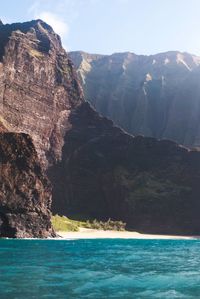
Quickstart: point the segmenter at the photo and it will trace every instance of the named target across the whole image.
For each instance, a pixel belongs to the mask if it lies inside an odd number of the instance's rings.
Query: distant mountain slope
[[[200,146],[200,57],[184,53],[174,51],[147,56],[132,54],[134,53],[118,53],[111,55],[99,55],[89,54],[82,52],[72,52],[69,54],[76,67],[84,89],[85,96],[101,114],[108,117],[128,132],[134,135],[143,134],[141,135],[170,139],[187,146]]]

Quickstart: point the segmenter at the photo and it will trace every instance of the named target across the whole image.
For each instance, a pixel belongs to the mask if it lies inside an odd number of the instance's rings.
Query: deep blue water
[[[200,298],[200,241],[196,240],[121,240],[117,239],[81,240],[6,240],[0,239],[0,299],[17,299],[46,298],[69,299],[73,298],[77,299],[82,298],[100,299],[111,298],[117,299],[158,298],[162,299],[169,298]]]

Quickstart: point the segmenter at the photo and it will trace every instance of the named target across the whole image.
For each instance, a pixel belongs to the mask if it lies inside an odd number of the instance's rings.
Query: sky
[[[131,52],[148,55],[174,50],[200,55],[200,0],[4,0],[0,0],[0,17],[4,23],[21,22],[39,18],[50,24],[56,32],[61,36],[63,45],[67,51],[81,50],[91,53],[110,54],[118,52]]]

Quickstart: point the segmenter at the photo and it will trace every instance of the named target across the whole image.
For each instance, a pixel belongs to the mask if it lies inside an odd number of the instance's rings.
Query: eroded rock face
[[[74,70],[61,44],[59,36],[55,34],[51,27],[40,20],[30,22],[12,24],[10,25],[0,25],[0,114],[9,127],[9,131],[24,132],[31,136],[39,156],[43,164],[46,168],[56,161],[60,159],[63,143],[63,138],[68,125],[68,118],[72,109],[78,105],[82,100],[82,93],[79,87]]]
[[[51,215],[50,211],[51,205],[51,186],[48,180],[44,175],[41,169],[37,155],[30,137],[26,134],[6,133],[0,133],[0,237],[25,238],[35,237],[42,238],[51,237],[56,236],[51,225]]]
[[[1,102],[0,113],[0,128],[4,130],[29,133],[53,186],[53,212],[68,216],[76,214],[102,219],[111,218],[126,221],[129,228],[145,232],[166,233],[200,234],[199,201],[200,189],[199,185],[200,177],[200,153],[192,152],[169,141],[158,141],[154,138],[134,137],[114,126],[112,122],[105,118],[100,117],[83,98],[73,67],[66,53],[61,46],[60,39],[47,24],[39,20],[22,24],[0,25],[0,61],[0,98]],[[34,217],[38,217],[37,233],[39,234],[39,227],[50,229],[47,215],[49,209],[42,210],[42,198],[49,192],[48,184],[33,165],[23,166],[13,151],[3,165],[4,176],[0,179],[1,189],[6,191],[8,196],[2,198],[3,205],[8,207],[3,213],[8,217],[1,220],[2,232],[5,227],[18,228],[17,223],[21,223],[18,236],[27,236],[21,232],[25,226],[27,232],[37,225]],[[26,149],[29,145],[24,142],[22,147],[23,153],[21,159],[26,161],[30,156]],[[9,140],[8,147],[13,145],[17,146],[14,141]],[[41,204],[37,206],[34,194]],[[14,171],[20,175],[13,177]],[[16,210],[16,201],[20,207]],[[151,81],[148,75],[146,81]],[[116,87],[119,81],[114,81]],[[31,208],[25,211],[25,206]],[[24,221],[27,216],[30,221]],[[116,64],[115,71],[119,72]],[[32,223],[29,227],[27,223]]]
[[[182,53],[174,51],[147,56],[134,54],[129,52],[125,53],[118,53],[111,55],[95,55],[82,52],[72,52],[69,54],[76,67],[84,89],[85,97],[101,114],[113,120],[115,124],[120,126],[128,132],[134,135],[140,134],[161,139],[165,138],[173,140],[181,144],[191,147],[200,147],[200,124],[199,120],[200,112],[200,57],[186,53]]]
[[[89,218],[124,220],[128,228],[142,232],[151,233],[192,234],[200,234],[200,220],[199,216],[200,206],[200,153],[191,151],[168,140],[159,141],[153,138],[134,137],[113,126],[112,122],[99,116],[87,103],[84,103],[70,115],[71,130],[65,135],[65,144],[63,150],[63,160],[51,173],[59,173],[58,180],[62,184],[55,184],[53,207],[54,212],[73,216],[75,214],[87,216]]]
[[[49,25],[40,20],[28,22],[4,25],[0,22],[0,132],[21,132],[29,134],[33,140],[42,167],[46,169],[61,159],[65,133],[70,125],[68,119],[70,112],[84,100],[70,60],[62,47],[60,38]],[[0,154],[1,167],[0,180],[0,236],[17,237],[45,237],[53,235],[50,220],[51,187],[49,181],[42,175],[36,153],[28,136],[14,135],[1,135]],[[8,151],[6,157],[6,147]]]

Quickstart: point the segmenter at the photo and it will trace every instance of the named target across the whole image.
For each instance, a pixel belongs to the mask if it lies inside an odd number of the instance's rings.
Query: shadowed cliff
[[[24,238],[37,237],[51,237],[55,235],[51,225],[51,215],[50,211],[51,207],[51,187],[50,183],[42,171],[39,162],[37,155],[30,137],[26,134],[6,133],[0,133],[0,237]]]
[[[199,210],[200,206],[200,188],[199,184],[200,174],[200,153],[191,151],[167,140],[159,141],[153,138],[133,137],[125,133],[120,129],[113,126],[112,122],[99,116],[87,103],[84,103],[70,115],[71,130],[66,134],[62,162],[51,171],[56,176],[59,172],[58,180],[55,184],[53,206],[53,212],[68,215],[86,215],[90,218],[123,220],[127,223],[127,227],[141,232],[156,233],[189,234],[200,234]]]

